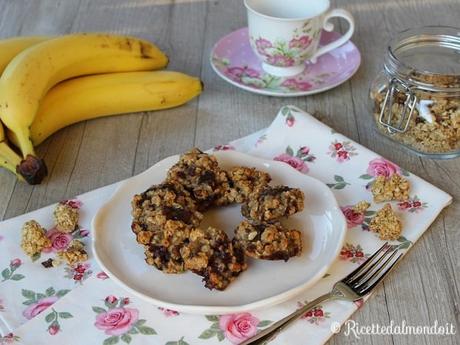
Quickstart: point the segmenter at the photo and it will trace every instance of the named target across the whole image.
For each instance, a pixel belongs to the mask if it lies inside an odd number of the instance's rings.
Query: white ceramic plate
[[[189,313],[210,314],[221,314],[254,309],[280,303],[294,296],[311,286],[323,276],[336,258],[342,246],[346,229],[346,222],[332,192],[321,182],[311,177],[304,175],[282,162],[264,160],[236,152],[215,152],[220,165],[226,169],[235,166],[250,166],[270,173],[273,179],[272,184],[281,184],[302,189],[306,195],[305,210],[289,218],[283,223],[303,231],[304,250],[300,257],[292,258],[287,262],[248,259],[248,270],[244,272],[224,291],[210,291],[204,287],[200,277],[190,272],[176,275],[162,273],[144,262],[143,248],[136,243],[134,235],[131,231],[131,200],[134,194],[142,192],[153,184],[162,183],[168,169],[178,160],[178,155],[168,158],[158,163],[143,173],[128,180],[121,185],[108,202],[97,212],[92,225],[94,232],[92,247],[95,258],[104,271],[118,284],[133,294],[157,306]],[[238,205],[207,211],[203,226],[212,225],[225,230],[231,236],[235,227],[242,219]]]

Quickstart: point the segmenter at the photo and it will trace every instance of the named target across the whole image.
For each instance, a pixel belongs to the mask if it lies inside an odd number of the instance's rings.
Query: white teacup
[[[335,9],[329,10],[330,0],[244,0],[248,15],[248,22],[250,42],[254,51],[263,62],[263,70],[273,75],[286,77],[297,75],[304,70],[306,61],[310,60],[315,63],[318,57],[346,43],[351,37],[354,31],[354,20],[351,14],[343,9]],[[337,40],[322,47],[318,48],[322,30],[333,31],[333,26],[328,20],[333,17],[341,17],[349,21],[349,30]]]

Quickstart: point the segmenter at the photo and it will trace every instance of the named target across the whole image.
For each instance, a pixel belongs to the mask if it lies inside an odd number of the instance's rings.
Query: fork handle
[[[263,345],[267,344],[277,336],[281,332],[292,323],[298,319],[307,312],[312,309],[317,305],[335,297],[330,293],[321,296],[280,320],[276,322],[269,327],[263,330],[257,334],[253,337],[247,340],[239,345]]]

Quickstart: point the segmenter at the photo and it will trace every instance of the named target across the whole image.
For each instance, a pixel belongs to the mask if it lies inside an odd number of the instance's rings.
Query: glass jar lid
[[[388,53],[386,57],[384,66],[386,71],[391,77],[399,80],[405,84],[405,86],[423,91],[446,92],[460,92],[460,28],[440,26],[428,26],[414,29],[411,29],[401,32],[391,39],[388,48]]]

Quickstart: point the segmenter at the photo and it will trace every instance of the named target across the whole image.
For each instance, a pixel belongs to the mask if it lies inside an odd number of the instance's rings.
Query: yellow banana
[[[0,75],[6,67],[14,57],[27,48],[35,44],[42,42],[51,38],[52,37],[40,36],[23,36],[19,37],[15,37],[6,39],[0,41]]]
[[[12,150],[7,143],[5,134],[3,126],[0,121],[0,166],[5,168],[16,174],[16,166],[20,164],[22,158]],[[18,174],[18,178],[23,179],[19,176]]]
[[[159,69],[167,66],[168,58],[154,45],[146,41],[130,37],[106,34],[73,34],[52,39],[35,45],[16,56],[7,67],[0,79],[0,119],[16,136],[18,145],[24,158],[19,167],[20,172],[27,168],[33,167],[37,168],[34,176],[30,176],[29,183],[35,184],[40,182],[47,173],[46,164],[35,156],[34,149],[31,141],[29,128],[34,119],[41,100],[48,90],[61,81],[74,77],[91,74]]]
[[[195,97],[202,91],[202,82],[198,79],[178,72],[166,71],[156,71],[152,72],[135,72],[98,75],[76,78],[61,83],[50,90],[42,100],[36,116],[30,128],[30,137],[35,147],[53,133],[66,126],[81,121],[99,117],[127,113],[164,109],[181,105]],[[15,143],[18,139],[13,137],[9,137]]]
[[[6,39],[0,41],[0,75],[14,57],[24,50],[35,44],[42,42],[51,38],[44,36],[24,36],[20,37],[17,37]],[[10,148],[6,140],[4,129],[2,124],[0,121],[0,166],[5,168],[16,174],[16,167],[21,163],[21,157]],[[18,178],[22,180],[23,178],[17,173]]]

